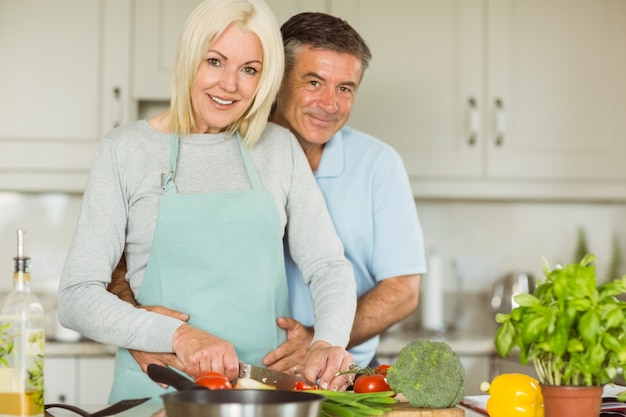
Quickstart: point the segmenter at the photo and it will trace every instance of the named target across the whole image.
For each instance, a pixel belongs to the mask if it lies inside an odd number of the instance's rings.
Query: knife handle
[[[149,364],[147,369],[148,376],[155,382],[169,385],[180,391],[195,389],[208,389],[208,388],[200,385],[174,370],[170,368],[155,364]]]

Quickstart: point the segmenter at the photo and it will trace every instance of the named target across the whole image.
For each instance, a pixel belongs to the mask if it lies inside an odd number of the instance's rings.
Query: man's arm
[[[138,304],[131,289],[130,285],[126,279],[127,266],[126,264],[125,255],[122,255],[121,259],[112,274],[110,282],[107,287],[108,291],[116,295],[121,299],[135,306],[139,305]]]
[[[381,281],[370,291],[362,296],[358,301],[355,319],[349,343],[348,348],[356,346],[383,332],[394,324],[405,318],[416,309],[418,304],[421,275],[408,275],[389,278]]]
[[[373,289],[358,300],[355,319],[348,348],[358,345],[379,334],[394,324],[403,319],[417,308],[421,275],[409,275],[389,278],[381,281]],[[303,326],[294,319],[286,318],[279,318],[278,326],[287,331],[287,341],[263,358],[263,364],[271,369],[286,372],[296,372],[303,367],[313,335],[313,328]]]

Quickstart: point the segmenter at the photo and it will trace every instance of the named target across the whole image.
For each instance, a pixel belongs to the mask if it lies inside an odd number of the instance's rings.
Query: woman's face
[[[195,133],[218,133],[240,117],[250,105],[259,80],[262,69],[263,49],[257,36],[250,32],[243,31],[239,26],[231,24],[221,35],[214,40],[199,67],[191,91],[191,97],[196,127]]]

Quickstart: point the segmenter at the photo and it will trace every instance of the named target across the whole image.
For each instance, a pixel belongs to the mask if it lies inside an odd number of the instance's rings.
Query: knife
[[[249,378],[267,385],[274,387],[279,390],[294,390],[297,382],[301,382],[310,386],[311,387],[316,387],[315,383],[309,381],[301,375],[288,374],[283,372],[276,371],[265,368],[247,364],[240,362],[239,367],[239,378]]]

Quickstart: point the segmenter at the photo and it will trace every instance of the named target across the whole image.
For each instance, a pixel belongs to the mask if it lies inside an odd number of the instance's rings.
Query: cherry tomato
[[[377,366],[374,368],[374,373],[377,374],[387,375],[387,372],[391,365],[386,364],[382,364]]]
[[[208,371],[204,371],[197,375],[195,379],[196,384],[201,385],[213,390],[227,389],[231,389],[232,385],[228,379],[225,375],[217,372]]]
[[[314,390],[318,388],[316,386],[312,386],[306,383],[301,381],[296,381],[294,389],[297,390]]]
[[[355,393],[367,393],[387,391],[390,390],[389,384],[387,382],[386,376],[381,374],[375,374],[373,375],[362,375],[357,378],[354,383],[353,389]]]

